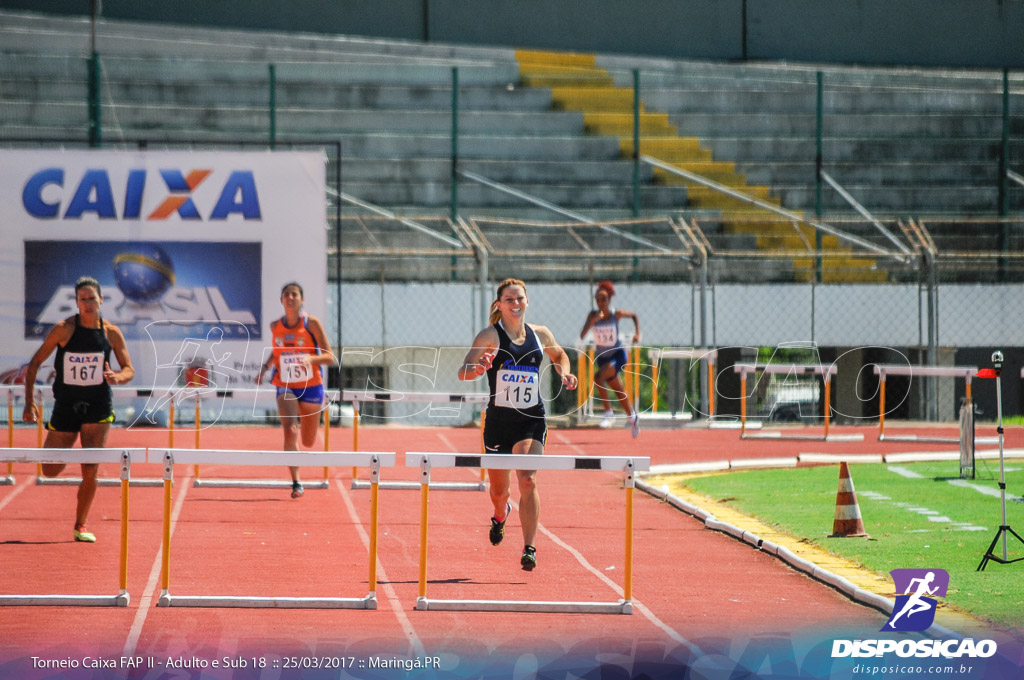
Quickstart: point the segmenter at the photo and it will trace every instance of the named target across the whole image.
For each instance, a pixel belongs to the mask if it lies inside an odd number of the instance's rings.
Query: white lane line
[[[1001,495],[1000,490],[971,483],[965,480],[959,479],[957,480],[946,480],[950,484],[959,487],[972,489],[988,496],[999,498]],[[1007,497],[1011,500],[1013,500],[1012,496]]]
[[[554,433],[556,439],[558,439],[561,443],[567,445],[575,453],[579,455],[587,455],[586,451],[579,446],[571,442],[566,436],[559,432]]]
[[[25,489],[32,485],[28,480],[27,476],[25,480],[18,484],[13,491],[2,500],[0,500],[0,512],[16,497]]]
[[[888,470],[908,479],[922,479],[923,475],[903,467],[894,465],[888,466]]]
[[[378,556],[377,563],[377,575],[378,583],[381,587],[394,612],[397,619],[412,647],[413,655],[419,657],[426,656],[425,649],[419,637],[416,633],[393,587],[390,583]],[[367,552],[369,551],[369,537],[359,518],[349,493],[341,479],[337,479],[336,484],[341,494],[352,521]]]
[[[568,552],[587,570],[603,582],[622,598],[625,590],[588,562],[584,556],[577,550],[561,539],[541,524],[538,524],[538,529],[554,543]],[[703,653],[698,646],[685,638],[679,633],[659,619],[652,611],[637,599],[632,600],[635,609],[645,616],[652,624],[659,628],[675,641],[685,646],[697,654],[703,656]],[[518,513],[519,505],[510,501]]]
[[[163,548],[161,539],[161,545],[157,553],[142,597],[140,601],[122,653],[122,657],[133,657],[147,616],[151,609],[151,604],[161,575]],[[170,531],[172,538],[192,477],[179,478],[177,483],[181,490],[172,510],[171,517]]]

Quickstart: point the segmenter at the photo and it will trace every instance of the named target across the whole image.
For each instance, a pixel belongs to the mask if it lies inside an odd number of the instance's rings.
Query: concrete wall
[[[136,0],[104,0],[104,18],[230,27],[357,35],[385,38],[661,56],[670,58],[780,60],[839,63],[1024,68],[1024,0],[695,0],[433,0],[294,0],[288,4],[263,0],[181,0],[175,3],[141,3]],[[82,0],[50,0],[44,4],[47,12],[86,15],[90,4]],[[0,0],[0,8],[39,11],[39,0]]]

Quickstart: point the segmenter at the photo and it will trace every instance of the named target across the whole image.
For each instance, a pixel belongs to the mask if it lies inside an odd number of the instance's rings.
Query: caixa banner
[[[307,312],[324,318],[326,306],[326,254],[325,155],[321,152],[219,152],[60,150],[0,150],[0,218],[5,238],[0,243],[0,300],[6,322],[0,326],[0,373],[16,375],[55,324],[76,314],[74,282],[83,275],[97,279],[103,290],[102,316],[123,330],[138,374],[133,382],[142,387],[185,361],[216,366],[235,383],[246,382],[258,369],[263,354],[269,350],[269,322],[281,314],[280,292],[282,284],[296,280],[304,287]],[[199,357],[182,349],[215,345],[215,356]]]

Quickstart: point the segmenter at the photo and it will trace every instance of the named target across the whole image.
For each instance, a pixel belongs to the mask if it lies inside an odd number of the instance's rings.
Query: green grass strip
[[[950,573],[950,586],[945,602],[1001,627],[1020,631],[1024,626],[1024,562],[1006,565],[990,562],[983,573],[975,571],[1001,524],[1001,508],[998,493],[998,462],[978,461],[977,479],[960,481],[958,462],[922,463],[900,465],[862,464],[849,466],[865,526],[871,538],[831,538],[838,481],[838,466],[743,471],[685,480],[685,486],[711,497],[799,539],[807,539],[836,554],[862,564],[865,568],[884,576],[895,568],[942,568]],[[1007,524],[1024,537],[1024,463],[1011,460],[1007,464]],[[1009,536],[1009,557],[1024,557],[1024,545]],[[1001,542],[992,552],[1002,556]]]

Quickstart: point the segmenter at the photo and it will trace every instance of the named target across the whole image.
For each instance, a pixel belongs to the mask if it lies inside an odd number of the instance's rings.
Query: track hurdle
[[[130,599],[127,589],[127,566],[129,523],[129,488],[131,460],[134,455],[139,461],[145,458],[145,449],[24,449],[9,449],[7,454],[15,462],[35,463],[40,465],[46,463],[119,463],[121,467],[121,482],[120,552],[118,576],[120,590],[117,595],[0,595],[0,605],[107,606],[127,607]]]
[[[661,363],[667,360],[680,360],[689,361],[691,365],[695,362],[703,362],[706,366],[707,386],[707,417],[710,422],[715,416],[715,367],[717,359],[717,349],[668,347],[666,348],[649,348],[648,354],[651,361],[653,389],[652,400],[652,411],[657,413],[659,406],[658,379]],[[685,382],[682,386],[683,397],[688,401]],[[676,417],[673,411],[672,418]]]
[[[14,449],[14,388],[10,386],[6,386],[7,398],[7,449]],[[0,486],[5,485],[12,485],[16,482],[13,473],[13,462],[8,461],[6,464],[6,476],[0,478]]]
[[[45,477],[39,472],[36,478],[36,484],[42,486],[50,486],[79,485],[82,481],[81,477],[65,476],[50,478]],[[121,387],[110,387],[114,398],[121,396],[146,396],[153,390]],[[162,480],[158,478],[134,478],[129,481],[131,486],[153,487],[162,486]],[[121,483],[119,479],[107,477],[98,477],[97,482],[98,486],[117,486]],[[43,397],[40,389],[37,395],[37,404],[39,408],[39,414],[37,418],[37,425],[42,433],[42,426]],[[42,436],[40,435],[38,446],[42,447]]]
[[[445,403],[452,404],[470,404],[486,405],[490,397],[487,393],[461,394],[398,392],[347,390],[342,391],[342,401],[352,403],[354,411],[353,418],[353,437],[352,446],[354,451],[359,451],[359,443],[360,403],[367,402]],[[433,482],[432,488],[446,490],[459,490],[482,491],[486,489],[485,471],[481,470],[479,482]],[[413,490],[419,488],[419,482],[390,480],[381,482],[381,487],[387,489],[402,489]],[[368,489],[368,482],[358,479],[358,467],[352,467],[352,489]],[[482,440],[484,417],[482,412],[480,431],[481,435],[481,453],[483,449]],[[439,406],[440,410],[459,411],[454,407]]]
[[[406,453],[406,467],[420,467],[421,508],[420,517],[419,591],[416,610],[469,611],[501,611],[567,613],[632,614],[633,518],[633,493],[635,486],[635,473],[650,470],[650,457],[537,455],[422,453]],[[623,598],[616,602],[526,601],[429,599],[426,592],[427,578],[427,549],[430,473],[433,468],[454,468],[458,467],[512,470],[530,469],[543,470],[593,470],[620,471],[624,473],[626,493],[625,522],[625,556]]]
[[[831,394],[832,376],[836,375],[838,370],[836,365],[771,363],[767,364],[758,363],[750,364],[739,363],[734,365],[734,371],[741,375],[741,406],[740,439],[806,440],[817,441],[863,441],[863,434],[836,435],[830,434]],[[748,375],[759,371],[763,374],[807,375],[820,375],[824,382],[823,416],[824,420],[824,435],[806,435],[785,433],[781,431],[761,432],[754,434],[747,433],[747,410],[748,398],[747,389]]]
[[[209,390],[186,395],[186,399],[190,398],[195,400],[195,450],[201,449],[201,400],[210,398],[221,399],[239,396],[251,396],[254,408],[261,397],[275,395],[273,390],[250,388],[231,389]],[[277,488],[286,489],[291,487],[291,479],[219,479],[203,478],[200,473],[200,468],[198,464],[194,466],[193,487],[246,488]],[[322,411],[323,416],[324,452],[329,452],[330,440],[330,410],[328,405],[337,398],[337,392],[325,391],[325,406]],[[324,490],[330,488],[329,467],[324,466],[322,479],[314,482],[303,482],[303,488]],[[173,411],[175,399],[171,399],[171,432],[170,445],[173,449]],[[272,408],[277,408],[276,395],[272,401]],[[296,466],[296,463],[285,463],[285,466]],[[195,388],[179,388],[182,390],[195,390]],[[296,452],[284,452],[289,455]],[[269,400],[266,405],[271,408]]]
[[[166,607],[305,608],[312,609],[376,609],[378,518],[379,497],[378,492],[380,467],[394,467],[396,454],[392,452],[326,452],[236,451],[181,449],[152,450],[154,455],[161,456],[164,462],[164,482],[161,595],[157,606]],[[206,463],[253,466],[336,466],[357,465],[370,467],[369,591],[366,596],[357,598],[335,597],[200,596],[170,595],[171,499],[173,468],[176,463],[197,465]]]
[[[579,384],[577,391],[577,424],[583,424],[587,416],[595,416],[594,403],[596,391],[594,380],[596,364],[595,347],[591,342],[575,346],[577,354],[577,376]],[[627,357],[627,362],[623,368],[622,375],[623,389],[635,411],[639,413],[640,391],[640,381],[634,377],[640,367],[640,345],[622,344]],[[612,403],[618,404],[618,399],[608,387],[608,396]]]
[[[973,408],[972,391],[972,378],[979,372],[976,366],[954,366],[948,367],[926,366],[917,366],[906,364],[874,364],[874,373],[879,376],[879,428],[878,441],[941,443],[961,443],[961,437],[931,437],[912,434],[906,435],[885,434],[886,380],[888,375],[915,377],[940,377],[963,378],[965,382],[966,407]],[[982,438],[975,437],[975,444],[991,444],[998,443],[998,437]]]

